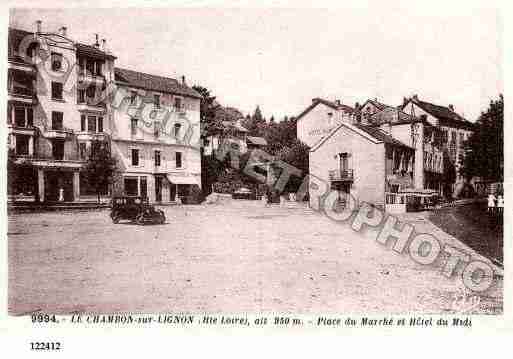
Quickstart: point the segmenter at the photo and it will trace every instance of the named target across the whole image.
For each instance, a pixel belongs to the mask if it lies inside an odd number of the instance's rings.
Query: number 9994
[[[33,314],[32,316],[31,314],[32,322],[35,323],[58,323],[58,320],[57,320],[55,315],[41,314]]]

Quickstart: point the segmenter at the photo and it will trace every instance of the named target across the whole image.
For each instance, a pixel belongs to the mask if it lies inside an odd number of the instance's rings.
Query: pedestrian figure
[[[60,188],[59,191],[59,202],[63,202],[64,200],[64,192],[63,188]]]
[[[495,204],[496,198],[494,194],[492,193],[491,192],[488,196],[488,212],[493,213],[495,210]]]
[[[262,194],[261,201],[264,207],[267,207],[267,198],[266,194]]]
[[[283,195],[280,195],[280,206],[283,207],[285,206],[285,195],[281,194]]]
[[[504,201],[503,197],[504,196],[500,195],[498,197],[497,203],[497,207],[499,214],[501,214],[503,213]]]

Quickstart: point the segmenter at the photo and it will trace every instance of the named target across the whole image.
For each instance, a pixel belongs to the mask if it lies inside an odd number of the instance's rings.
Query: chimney
[[[107,51],[106,44],[106,39],[102,39],[101,50],[105,52]]]
[[[336,99],[335,102],[336,105],[339,106],[342,104],[340,100],[338,99]]]
[[[99,48],[99,34],[95,34],[95,42],[94,46],[97,48]]]
[[[448,107],[450,110],[454,112],[454,106],[451,104],[449,104]]]
[[[41,33],[42,31],[42,22],[41,20],[37,20],[36,23],[36,33]]]
[[[415,93],[412,97],[413,100],[418,101],[418,95],[416,94]]]
[[[64,26],[60,28],[59,31],[60,35],[64,37],[68,36],[67,35],[67,28],[68,27]]]
[[[403,106],[405,106],[407,104],[408,100],[406,97],[403,97]]]
[[[185,76],[183,76],[181,77],[182,81],[182,85],[186,85]]]

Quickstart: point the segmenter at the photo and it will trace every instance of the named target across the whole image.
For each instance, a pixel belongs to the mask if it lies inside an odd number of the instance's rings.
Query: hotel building
[[[9,199],[50,203],[58,201],[75,202],[96,198],[96,193],[87,183],[83,172],[89,156],[92,141],[100,141],[110,148],[118,163],[115,182],[111,188],[104,188],[103,194],[147,195],[152,202],[174,201],[177,193],[186,194],[192,185],[200,186],[201,161],[199,147],[200,95],[182,81],[114,67],[116,58],[107,48],[105,41],[96,36],[91,45],[74,41],[68,37],[66,26],[54,32],[44,31],[42,21],[37,21],[34,31],[9,28],[8,41],[8,101],[7,121],[9,160],[8,191]]]

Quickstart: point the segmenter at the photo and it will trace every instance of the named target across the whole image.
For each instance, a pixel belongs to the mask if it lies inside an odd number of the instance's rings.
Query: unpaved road
[[[127,224],[112,224],[106,211],[14,214],[9,217],[9,313],[17,315],[39,310],[52,313],[91,312],[129,312],[136,313],[165,312],[224,313],[291,312],[304,314],[325,313],[452,313],[454,300],[460,296],[468,297],[473,294],[465,289],[458,276],[449,279],[441,275],[439,268],[414,263],[407,255],[398,255],[372,239],[372,232],[356,233],[346,224],[335,223],[321,215],[304,208],[263,207],[259,202],[238,201],[221,205],[166,207],[167,221],[166,225],[142,226]],[[502,314],[502,277],[493,288],[482,295],[479,307],[472,309],[473,313]],[[430,222],[422,224],[430,231]]]

